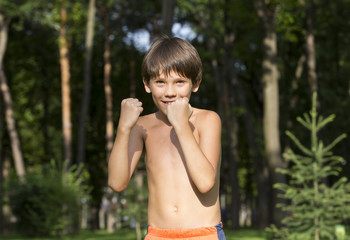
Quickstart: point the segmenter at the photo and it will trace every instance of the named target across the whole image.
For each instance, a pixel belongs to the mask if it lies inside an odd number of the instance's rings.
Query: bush
[[[17,218],[16,226],[18,231],[22,234],[29,236],[52,236],[57,237],[67,233],[71,233],[75,230],[73,227],[79,228],[80,199],[87,197],[88,188],[82,185],[87,176],[86,172],[81,168],[71,167],[65,175],[65,184],[63,184],[62,172],[53,162],[45,167],[41,174],[32,174],[28,173],[24,182],[22,183],[17,180],[11,180],[8,186],[9,188],[10,203],[13,213]]]

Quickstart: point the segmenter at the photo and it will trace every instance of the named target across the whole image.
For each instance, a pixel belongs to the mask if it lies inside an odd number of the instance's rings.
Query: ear
[[[192,91],[193,92],[197,92],[199,89],[200,84],[202,79],[200,79],[194,86],[193,84]]]
[[[151,93],[151,90],[149,82],[148,84],[147,82],[143,77],[143,82],[145,90],[147,93]]]

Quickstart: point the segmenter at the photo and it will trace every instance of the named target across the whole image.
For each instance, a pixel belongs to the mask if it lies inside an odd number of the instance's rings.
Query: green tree
[[[8,188],[10,196],[10,203],[13,213],[17,216],[18,220],[15,225],[17,230],[22,234],[30,236],[53,236],[58,238],[66,232],[71,234],[75,232],[74,226],[79,226],[80,214],[80,201],[89,199],[89,192],[91,189],[85,184],[89,177],[89,175],[82,165],[78,167],[74,166],[67,168],[67,160],[64,166],[57,166],[52,159],[51,163],[43,165],[41,169],[36,172],[28,173],[26,177],[26,184],[23,184],[16,179],[9,181]],[[62,167],[68,169],[64,176],[62,173]],[[65,184],[62,183],[65,177]]]
[[[283,156],[293,164],[289,169],[278,169],[279,172],[288,176],[290,181],[286,184],[279,183],[274,186],[283,192],[282,197],[288,200],[289,204],[280,204],[279,207],[289,215],[281,222],[286,226],[280,229],[273,226],[269,229],[277,237],[283,239],[306,240],[313,239],[317,240],[322,239],[335,239],[335,226],[350,217],[350,184],[346,177],[341,177],[333,184],[329,185],[326,180],[332,176],[338,176],[343,168],[339,165],[343,162],[343,157],[335,156],[331,151],[336,144],[346,137],[345,133],[341,135],[328,145],[325,145],[318,137],[319,131],[335,119],[335,115],[331,115],[326,118],[319,116],[316,109],[317,101],[317,94],[314,92],[312,109],[309,115],[305,113],[303,118],[297,118],[298,122],[311,132],[310,138],[311,142],[309,148],[303,145],[295,135],[288,131],[287,134],[299,149],[302,154],[298,154],[291,150],[287,151]]]

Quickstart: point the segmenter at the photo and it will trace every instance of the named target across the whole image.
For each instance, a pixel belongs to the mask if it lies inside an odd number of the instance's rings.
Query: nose
[[[165,92],[165,96],[169,98],[177,96],[176,95],[176,91],[174,87],[175,86],[169,85],[168,85]]]

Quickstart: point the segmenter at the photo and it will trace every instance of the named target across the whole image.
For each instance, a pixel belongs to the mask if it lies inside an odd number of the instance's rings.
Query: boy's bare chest
[[[174,161],[177,162],[184,158],[183,153],[177,135],[172,127],[165,127],[156,129],[154,129],[147,131],[147,135],[145,139],[145,147],[146,151],[147,159],[153,163],[170,163]],[[193,127],[193,133],[198,143],[199,141],[199,135],[197,130]]]

